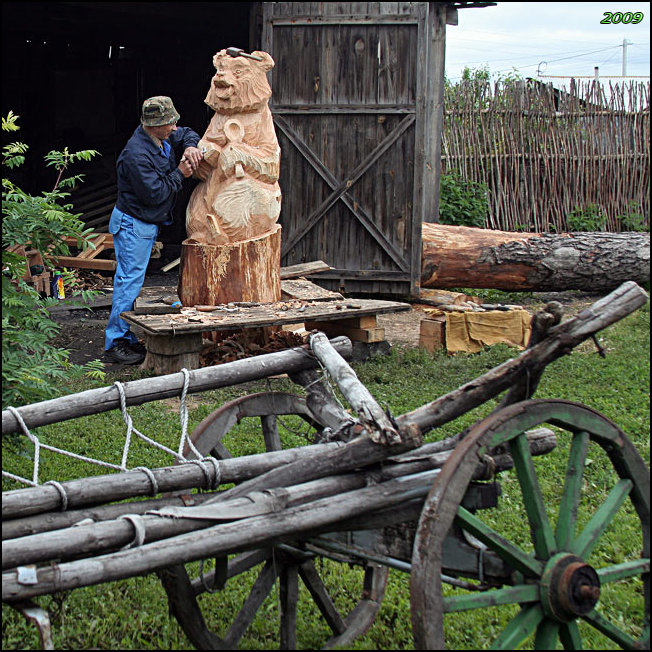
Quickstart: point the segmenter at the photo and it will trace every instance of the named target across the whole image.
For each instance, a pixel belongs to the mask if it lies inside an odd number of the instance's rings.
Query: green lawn
[[[597,336],[607,358],[600,357],[590,341],[549,366],[533,398],[560,398],[579,402],[596,409],[621,427],[649,466],[649,304]],[[50,611],[55,649],[192,649],[189,641],[168,610],[165,594],[154,574],[38,598],[38,603]],[[500,345],[475,355],[428,354],[417,349],[395,347],[391,354],[353,365],[357,375],[379,403],[398,416],[452,390],[516,355],[516,350]],[[119,410],[41,428],[36,432],[42,442],[119,464],[127,429]],[[370,630],[344,649],[413,649],[411,629],[409,575],[392,568],[382,606]],[[444,623],[448,649],[482,649],[518,611],[517,607],[479,609],[455,614]],[[641,553],[640,523],[627,503],[591,555],[596,565],[613,564]],[[615,625],[632,636],[639,637],[643,607],[641,582],[636,578],[620,585],[611,584],[603,590],[600,605]],[[527,549],[529,535],[521,492],[512,474],[500,478],[503,494],[498,508],[482,515],[490,525]],[[135,428],[176,451],[180,430],[178,403],[170,399],[128,409]],[[227,583],[226,590],[202,596],[202,609],[210,629],[220,634],[229,625],[253,579],[247,573]],[[189,433],[216,407],[243,394],[269,390],[298,391],[287,379],[276,378],[241,386],[190,397],[188,425]],[[554,452],[534,461],[549,517],[554,520],[567,464],[570,437],[560,432],[560,443]],[[597,450],[587,457],[582,489],[583,514],[589,515],[603,504],[616,479],[608,459]],[[278,649],[279,594],[276,587],[257,612],[257,617],[241,641],[241,649]],[[315,563],[346,612],[354,606],[363,590],[361,569],[321,558]],[[319,649],[328,635],[328,629],[303,585],[299,582],[298,648]],[[3,604],[3,649],[41,649],[35,627],[11,608]],[[100,468],[43,451],[39,471],[40,481],[74,479],[106,472]],[[32,473],[30,448],[13,436],[3,439],[3,468],[30,478]],[[246,420],[229,434],[228,445],[235,455],[244,455],[263,449],[258,424]],[[166,466],[172,463],[171,456],[134,438],[127,466]],[[492,411],[498,401],[491,401],[426,436],[430,442],[454,435]],[[281,433],[285,447],[308,443],[305,428],[294,418],[286,418]],[[580,629],[587,649],[613,649],[613,643],[590,627]],[[3,480],[3,490],[16,488],[12,481]],[[587,523],[584,515],[577,518],[580,527]],[[445,588],[446,595],[455,595],[455,589]]]

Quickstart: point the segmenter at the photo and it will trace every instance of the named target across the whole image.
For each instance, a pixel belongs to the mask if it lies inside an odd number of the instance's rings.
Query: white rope
[[[30,486],[39,486],[30,480],[3,470],[2,471],[2,476]]]
[[[206,488],[210,489],[213,483],[212,482],[209,470],[202,460],[185,460],[181,463],[186,464],[194,464],[198,466],[202,471],[204,475],[206,483]]]
[[[206,481],[206,489],[211,490],[215,490],[219,486],[220,474],[219,462],[213,457],[204,457],[201,453],[194,445],[187,432],[188,418],[188,410],[186,402],[187,391],[189,384],[189,372],[185,367],[181,371],[184,376],[184,382],[180,398],[180,406],[179,410],[181,426],[181,435],[178,452],[178,456],[185,464],[192,463],[198,465],[204,474]],[[195,455],[197,459],[189,460],[183,455],[186,443],[191,452]],[[209,461],[213,464],[215,471],[215,477],[211,481],[211,475],[209,470],[204,462]]]
[[[61,510],[66,512],[68,505],[68,497],[64,487],[57,481],[52,480],[44,483],[44,485],[50,485],[54,486],[59,493],[62,501]]]
[[[20,413],[10,405],[7,409],[12,412],[16,418],[21,428],[35,448],[33,468],[33,478],[31,481],[9,473],[4,471],[2,472],[3,476],[10,477],[29,485],[36,486],[40,485],[38,479],[40,463],[40,454],[41,450],[46,450],[52,452],[61,454],[72,458],[118,470],[123,470],[120,466],[78,454],[43,443],[32,433],[28,429]]]
[[[211,456],[203,458],[203,461],[212,463],[214,467],[215,475],[212,484],[209,489],[214,491],[218,488],[221,482],[221,469],[218,460]]]
[[[153,446],[170,454],[180,462],[184,460],[184,458],[171,449],[148,437],[139,431],[133,426],[133,422],[127,410],[125,393],[121,382],[115,381],[114,385],[116,386],[119,392],[120,396],[121,409],[123,418],[127,427],[127,431],[125,445],[122,458],[121,467],[124,472],[128,470],[126,465],[131,441],[131,432],[135,433],[140,438]]]
[[[38,476],[40,456],[40,441],[30,432],[18,410],[11,406],[10,405],[7,409],[13,414],[21,427],[21,428],[28,438],[34,445],[35,449],[34,455],[33,476],[32,483],[38,486]]]
[[[142,471],[147,475],[150,482],[152,488],[151,495],[154,496],[159,493],[157,480],[152,471],[148,467],[140,466],[135,468],[131,470],[138,470]]]
[[[46,450],[86,462],[125,472],[131,470],[140,470],[146,474],[151,484],[151,496],[159,493],[158,483],[154,474],[148,467],[140,466],[130,470],[127,465],[133,433],[149,444],[173,456],[178,463],[195,463],[201,468],[205,478],[206,490],[217,490],[222,479],[218,460],[211,456],[204,457],[194,444],[188,434],[188,409],[186,399],[189,386],[189,371],[185,368],[180,371],[183,375],[183,383],[180,400],[181,435],[178,452],[148,437],[136,429],[127,410],[125,391],[122,383],[118,381],[114,383],[119,393],[122,416],[127,428],[121,461],[119,465],[75,453],[42,443],[27,427],[19,411],[11,406],[7,408],[14,416],[23,432],[34,446],[33,480],[2,470],[2,476],[30,486],[39,486],[39,474],[41,450]],[[53,485],[61,495],[62,510],[67,509],[68,499],[64,487],[55,480],[44,483]],[[190,460],[183,454],[186,444],[189,449],[198,459]],[[213,466],[214,474],[207,465],[208,461]]]
[[[180,399],[180,407],[179,409],[181,425],[181,436],[178,453],[178,457],[183,460],[186,459],[183,453],[186,442],[189,448],[199,460],[203,458],[202,454],[197,449],[194,445],[187,432],[188,416],[188,410],[186,400],[187,391],[189,384],[189,373],[187,369],[183,368],[181,371],[184,375],[184,382]]]

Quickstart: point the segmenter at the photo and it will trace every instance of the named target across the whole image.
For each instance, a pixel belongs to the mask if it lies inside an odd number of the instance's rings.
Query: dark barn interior
[[[11,111],[19,116],[20,132],[3,134],[3,142],[19,140],[29,145],[27,161],[12,177],[26,191],[36,193],[50,189],[56,178],[52,169],[45,167],[42,156],[51,150],[68,147],[70,151],[95,148],[102,154],[90,163],[78,164],[73,171],[86,174],[84,186],[101,185],[115,178],[115,163],[117,156],[138,123],[143,100],[153,95],[170,95],[181,116],[180,125],[191,127],[202,135],[211,116],[204,100],[213,71],[212,56],[220,49],[233,46],[249,51],[259,46],[261,30],[260,3],[236,2],[2,2],[2,116]],[[185,236],[185,223],[178,215],[174,226],[162,228],[159,239],[165,243],[179,243]],[[184,196],[192,191],[191,181],[185,185]],[[176,206],[186,205],[181,196]]]

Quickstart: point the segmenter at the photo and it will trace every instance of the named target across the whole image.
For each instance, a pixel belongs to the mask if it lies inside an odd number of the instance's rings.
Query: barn
[[[422,223],[437,221],[441,124],[446,27],[457,24],[457,10],[490,7],[491,2],[256,2],[164,2],[2,2],[2,115],[11,110],[20,116],[20,139],[30,145],[31,154],[18,182],[34,193],[50,185],[51,171],[44,170],[41,155],[54,148],[97,149],[103,155],[81,171],[88,175],[83,192],[71,199],[89,225],[98,231],[105,229],[115,195],[115,159],[137,123],[142,101],[151,95],[171,95],[181,115],[181,123],[203,133],[212,112],[203,102],[212,73],[212,54],[226,47],[268,51],[276,61],[270,80],[273,91],[271,107],[281,149],[282,227],[282,266],[325,260],[332,268],[311,278],[325,288],[360,294],[398,296],[419,293]],[[179,198],[176,224],[161,231],[160,238],[169,257],[176,256],[185,234],[183,211],[186,197]]]

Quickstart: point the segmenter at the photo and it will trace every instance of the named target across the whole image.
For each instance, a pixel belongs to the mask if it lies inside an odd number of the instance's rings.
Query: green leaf
[[[25,256],[6,249],[16,245],[28,246],[38,251],[46,262],[46,255],[70,255],[70,250],[64,239],[74,237],[81,248],[94,247],[87,237],[92,231],[79,219],[80,215],[71,213],[72,205],[61,203],[70,194],[60,190],[59,186],[68,187],[82,181],[82,175],[76,175],[66,179],[58,178],[54,190],[37,195],[27,194],[7,178],[3,178],[2,213],[3,270],[2,283],[2,310],[3,344],[2,350],[3,406],[12,405],[16,406],[53,397],[59,393],[62,381],[74,376],[87,374],[89,378],[102,379],[103,372],[101,363],[83,367],[71,364],[68,359],[69,352],[49,344],[59,332],[60,326],[51,319],[47,308],[58,303],[56,299],[40,297],[39,293],[22,279],[28,270]],[[54,166],[61,174],[73,161],[88,161],[97,153],[94,149],[72,153],[65,147],[62,151],[51,151],[45,157],[45,166]],[[10,171],[25,161],[23,154],[28,149],[27,145],[16,142],[3,147],[3,163]],[[75,271],[68,270],[64,272],[66,286],[87,301],[97,293],[82,290]],[[3,120],[3,131],[18,131],[17,116],[10,112]]]

